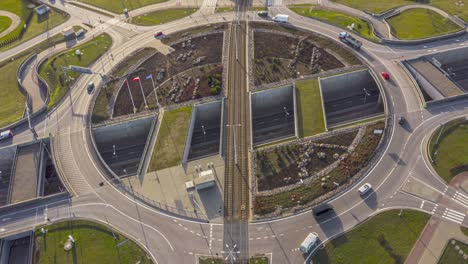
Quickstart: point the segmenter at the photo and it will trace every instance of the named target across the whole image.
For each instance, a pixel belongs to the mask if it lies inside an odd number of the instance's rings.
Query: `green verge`
[[[168,1],[169,0],[149,0],[127,1],[105,0],[79,0],[77,1],[81,2],[101,8],[117,14],[121,14],[126,7],[129,11],[132,10],[137,9],[142,7],[154,4],[156,4]]]
[[[295,5],[289,7],[292,11],[300,15],[319,20],[335,25],[342,28],[346,28],[354,23],[354,31],[365,38],[374,41],[378,41],[378,38],[374,35],[372,26],[366,21],[356,17],[343,13],[325,9],[309,4],[305,4],[301,5]]]
[[[366,10],[375,13],[381,13],[386,11],[390,9],[406,5],[415,4],[429,4],[442,10],[452,15],[456,15],[468,22],[468,4],[463,4],[463,1],[432,0],[428,1],[402,0],[375,0],[371,1],[367,0],[331,0],[340,4],[346,5],[359,10]]]
[[[325,132],[325,125],[322,105],[322,101],[318,79],[313,79],[309,80],[296,82],[297,102],[298,110],[298,119],[299,137],[305,137],[310,136],[324,132]]]
[[[117,88],[116,84],[119,80],[117,79],[107,84],[107,86],[103,86],[100,90],[93,109],[92,123],[98,123],[110,119],[110,116],[107,110],[109,105],[109,101]],[[120,63],[115,67],[113,69],[110,75],[116,78],[122,77],[129,68],[140,60],[156,52],[156,49],[147,47],[136,53],[130,56],[126,57],[124,61]]]
[[[70,18],[69,14],[57,9],[52,7],[48,13],[48,14],[42,16],[38,16],[36,12],[33,11],[33,9],[24,8],[25,10],[18,15],[22,18],[22,21],[18,27],[7,35],[0,38],[0,43],[10,40],[10,44],[0,47],[0,51],[10,49],[35,37],[51,29],[56,27],[65,22]],[[14,40],[20,33],[23,25],[31,13],[32,17],[26,30],[23,35],[20,39]],[[26,1],[23,0],[23,4],[24,6]]]
[[[197,8],[178,8],[172,9],[161,10],[145,14],[132,18],[131,23],[138,25],[144,26],[148,26],[161,24],[169,22],[183,18],[188,16],[192,14],[198,10]]]
[[[400,218],[398,215],[399,210],[391,210],[380,213],[352,230],[335,238],[327,243],[324,248],[315,252],[312,258],[313,263],[318,263],[322,264],[331,263],[359,263],[363,264],[384,263],[404,263],[412,248],[430,217],[429,215],[418,211],[405,210]]]
[[[41,77],[48,83],[50,90],[50,100],[48,104],[49,109],[55,106],[66,93],[80,74],[75,72],[68,72],[71,81],[67,83],[66,78],[62,71],[62,67],[72,65],[86,67],[90,66],[94,62],[112,46],[112,38],[107,34],[105,33],[98,36],[92,40],[68,50],[55,55],[49,58],[40,65],[38,70]],[[75,53],[78,49],[82,52],[82,56],[77,56]]]
[[[398,15],[390,18],[388,21],[392,29],[393,34],[399,39],[408,40],[419,39],[443,35],[461,30],[463,29],[449,19],[444,17],[432,10],[421,8],[415,8],[404,11]]]
[[[468,228],[466,227],[461,226],[460,228],[463,234],[468,237]]]
[[[413,0],[371,0],[373,1],[365,0],[331,0],[337,3],[341,4],[360,10],[364,10],[372,12],[377,14],[382,13],[390,9],[402,6],[417,3]]]
[[[438,262],[438,264],[465,264],[467,263],[465,259],[463,258],[463,253],[461,256],[458,251],[461,250],[465,253],[464,254],[468,254],[468,245],[463,243],[463,242],[456,240],[453,241],[457,244],[453,245],[449,242],[446,246],[443,253]],[[455,250],[455,246],[459,246],[460,248],[459,250]]]
[[[250,257],[249,260],[249,264],[268,264],[270,263],[268,257],[264,256],[253,256],[255,257]]]
[[[0,127],[4,127],[21,119],[25,105],[26,97],[20,92],[16,77],[16,73],[21,63],[28,57],[34,53],[39,53],[54,45],[64,42],[63,36],[59,33],[44,41],[14,56],[13,60],[10,59],[0,62],[0,83],[2,83],[2,89],[0,89],[0,112]],[[82,27],[76,26],[75,31]]]
[[[150,172],[175,166],[181,163],[190,121],[192,110],[192,106],[188,106],[165,112],[158,133],[155,146],[152,155],[148,170]]]
[[[234,12],[235,8],[231,6],[229,7],[219,7],[215,8],[215,12],[219,13],[220,12]]]
[[[9,28],[12,23],[12,20],[8,17],[4,16],[0,16],[0,33],[1,33],[7,29]]]
[[[285,211],[298,205],[304,206],[312,202],[317,198],[324,194],[334,190],[336,188],[333,181],[341,185],[349,181],[349,178],[353,176],[361,170],[365,166],[372,156],[380,141],[381,135],[372,133],[376,129],[383,129],[385,124],[382,121],[377,123],[368,125],[364,136],[353,152],[348,156],[334,169],[327,175],[327,185],[322,187],[320,179],[316,179],[305,185],[300,185],[294,189],[267,196],[256,196],[254,200],[254,213],[258,215],[263,215],[271,213],[280,208]]]
[[[462,172],[468,171],[468,120],[461,118],[449,122],[443,126],[438,128],[433,134],[429,143],[429,154],[432,158],[432,166],[441,177],[448,183],[457,175]]]
[[[48,232],[44,235],[40,230],[40,228],[36,229],[34,237],[35,241],[34,246],[33,263],[49,264],[56,263],[100,263],[104,264],[123,263],[137,263],[146,264],[153,263],[145,251],[137,244],[123,235],[105,226],[89,221],[79,220],[60,222],[44,227]],[[70,234],[76,241],[72,250],[68,251],[64,251],[64,246]]]

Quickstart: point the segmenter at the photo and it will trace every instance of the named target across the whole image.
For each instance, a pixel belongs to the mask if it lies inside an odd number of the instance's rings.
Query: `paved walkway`
[[[0,16],[2,16],[9,17],[12,21],[12,22],[8,28],[4,31],[0,33],[0,37],[2,37],[8,34],[18,27],[21,21],[21,18],[17,15],[8,11],[0,10]]]
[[[37,62],[37,55],[35,58],[30,60],[29,64],[25,66],[23,79],[22,84],[28,93],[31,99],[32,107],[32,112],[34,113],[44,106],[46,99],[47,95],[42,93],[39,84],[37,75],[35,71]]]
[[[409,264],[428,264],[437,263],[443,252],[447,243],[454,239],[468,244],[468,237],[462,233],[459,225],[451,221],[446,221],[437,216],[433,216],[429,221],[405,262]],[[468,184],[468,173],[461,173],[449,184],[457,189],[464,184]],[[450,199],[445,201],[449,203]]]

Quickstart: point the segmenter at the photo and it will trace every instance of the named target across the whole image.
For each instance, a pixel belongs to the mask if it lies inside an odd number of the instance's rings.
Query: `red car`
[[[154,37],[159,39],[160,38],[164,35],[163,32],[158,32],[154,34]]]
[[[389,73],[385,72],[383,72],[381,73],[382,77],[386,80],[389,80],[390,78],[390,77]]]

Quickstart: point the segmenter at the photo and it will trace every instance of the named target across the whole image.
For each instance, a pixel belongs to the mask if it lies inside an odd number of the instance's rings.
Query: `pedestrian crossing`
[[[465,214],[452,209],[446,208],[442,216],[442,218],[449,220],[458,224],[460,224],[463,222],[466,215]]]
[[[454,195],[451,199],[456,202],[464,206],[468,207],[468,196],[457,191],[456,191]]]
[[[204,0],[203,2],[203,6],[210,7],[215,7],[217,3],[217,0]]]
[[[268,0],[267,3],[268,6],[281,6],[283,1],[281,0]]]

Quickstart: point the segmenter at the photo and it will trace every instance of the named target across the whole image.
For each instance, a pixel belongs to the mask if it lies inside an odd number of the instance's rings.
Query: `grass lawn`
[[[381,13],[390,9],[393,8],[405,5],[414,4],[417,2],[413,0],[370,0],[372,1],[366,0],[331,0],[340,4],[346,5],[359,10],[364,10],[369,11],[375,13]]]
[[[43,79],[47,82],[51,90],[50,93],[50,100],[48,106],[49,109],[55,106],[73,84],[75,80],[79,77],[79,74],[74,72],[68,72],[71,82],[66,84],[66,78],[63,73],[61,68],[64,66],[73,65],[87,67],[91,65],[95,61],[112,46],[112,40],[110,36],[104,33],[98,36],[94,39],[78,46],[74,47],[70,50],[57,54],[42,63],[39,68],[39,73]],[[82,56],[77,56],[74,52],[78,49],[82,52]]]
[[[460,227],[461,231],[465,234],[464,235],[468,237],[468,228],[462,226]]]
[[[215,12],[232,12],[236,9],[233,7],[217,7],[215,10]]]
[[[0,66],[0,83],[2,83],[2,89],[0,89],[0,127],[3,127],[18,120],[22,118],[23,112],[25,105],[26,97],[20,92],[18,84],[17,85],[16,74],[17,70],[22,62],[28,57],[24,56],[15,59],[14,61],[9,61],[4,64]]]
[[[398,216],[399,210],[390,210],[379,214],[350,231],[326,243],[324,248],[317,251],[312,258],[313,263],[318,263],[322,264],[329,263],[359,263],[363,264],[386,263],[403,263],[408,255],[424,227],[429,219],[429,215],[418,211],[411,211],[407,210],[403,211],[402,217]]]
[[[313,5],[307,4],[302,5],[296,5],[288,7],[297,14],[326,22],[335,25],[339,27],[346,28],[354,23],[354,31],[364,37],[371,40],[379,40],[373,33],[373,29],[371,25],[366,21],[356,17],[351,16],[347,14],[325,9],[320,8]]]
[[[138,16],[132,18],[131,23],[144,26],[148,26],[161,24],[180,19],[190,15],[199,10],[195,8],[178,8],[172,9],[162,10]]]
[[[0,16],[0,33],[4,31],[9,28],[12,23],[12,20],[8,17],[4,16]]]
[[[198,263],[201,264],[222,264],[224,263],[222,259],[220,258],[208,257],[200,256],[199,259]]]
[[[125,0],[126,1],[120,0],[78,0],[81,2],[101,8],[117,14],[121,14],[126,7],[129,11],[131,10],[138,9],[138,8],[150,5],[165,2],[169,0],[129,0],[131,1]]]
[[[319,83],[317,79],[313,79],[309,80],[296,82],[296,86],[298,111],[298,119],[299,137],[305,137],[325,132],[325,124],[324,120],[322,104],[322,100],[320,90]]]
[[[22,23],[14,30],[5,36],[0,39],[0,43],[18,36],[28,17],[32,12],[32,17],[26,30],[24,34],[21,39],[17,40],[6,46],[0,47],[0,51],[8,49],[14,47],[39,35],[63,23],[68,20],[70,16],[66,13],[55,8],[51,8],[48,14],[42,16],[38,16],[36,12],[33,11],[33,9],[29,9],[25,6],[30,2],[23,0],[23,7],[17,3],[15,3],[16,8],[11,8],[11,12],[15,13],[22,18]],[[3,2],[0,6],[0,9],[7,10],[7,9],[2,8]],[[11,0],[6,0],[4,1],[8,2]]]
[[[268,8],[264,6],[252,6],[247,9],[250,11],[268,11]]]
[[[249,260],[249,264],[269,264],[269,260],[268,257],[264,256],[258,256],[254,257],[250,257]]]
[[[332,0],[332,1],[355,8],[355,9],[364,10],[370,11],[374,13],[381,13],[389,9],[405,5],[413,4],[417,4],[418,2],[414,0],[371,0],[373,1],[365,0]],[[452,15],[456,15],[468,22],[468,4],[463,1],[436,0],[426,1],[426,2],[433,6],[438,8]],[[422,0],[418,3],[421,4]]]
[[[60,43],[64,41],[63,36],[59,33],[52,37],[48,41],[44,41],[22,52],[14,57],[14,60],[7,60],[0,62],[0,81],[3,85],[0,91],[0,105],[2,106],[0,109],[0,127],[2,127],[17,121],[22,118],[26,97],[20,92],[16,78],[16,72],[22,62],[34,52],[38,53],[46,49],[51,45]]]
[[[96,100],[93,110],[92,123],[98,123],[104,121],[110,118],[107,109],[109,105],[109,101],[115,91],[119,87],[115,87],[118,81],[111,81],[107,86],[100,90],[99,94]],[[126,57],[124,61],[112,69],[111,75],[118,78],[123,76],[126,71],[134,64],[141,60],[157,51],[153,48],[145,48],[135,54],[131,54],[130,56]]]
[[[159,130],[155,146],[152,155],[148,170],[150,172],[175,166],[181,163],[188,131],[192,110],[192,106],[188,106],[165,112]]]
[[[464,171],[468,171],[468,121],[463,118],[452,121],[435,131],[429,143],[429,154],[434,159],[432,164],[437,173],[448,183],[458,174]]]
[[[450,240],[450,241],[446,246],[442,255],[439,260],[438,264],[465,264],[467,263],[465,259],[464,260],[463,255],[460,255],[458,251],[461,250],[465,253],[463,254],[468,254],[468,245],[456,240]],[[456,245],[460,247],[459,250],[455,250]],[[454,243],[456,244],[452,244],[452,241],[456,242]]]
[[[127,237],[105,226],[90,221],[80,220],[74,221],[65,221],[43,227],[49,231],[44,236],[38,227],[35,232],[34,255],[34,263],[48,264],[57,263],[107,263],[111,264],[116,263],[153,263],[141,247],[131,240],[126,241]],[[64,251],[64,245],[67,241],[69,235],[71,235],[75,241],[73,249],[69,251]]]
[[[388,21],[392,29],[392,33],[398,38],[408,40],[425,38],[442,35],[461,30],[461,27],[460,27],[449,19],[442,16],[436,12],[431,10],[420,8],[416,8],[407,10],[398,15],[391,18]]]

